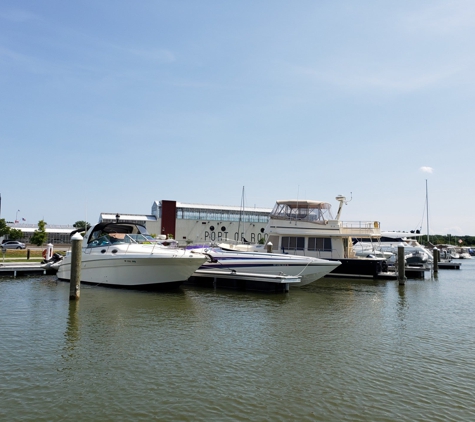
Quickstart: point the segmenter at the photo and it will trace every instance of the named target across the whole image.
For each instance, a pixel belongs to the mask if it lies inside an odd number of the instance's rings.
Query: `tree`
[[[38,230],[35,230],[31,238],[30,242],[35,245],[40,246],[42,246],[47,240],[47,234],[45,228],[47,223],[43,220],[38,221]]]
[[[11,240],[20,240],[23,236],[23,232],[20,230],[11,228],[8,235],[10,241]]]
[[[0,237],[2,237],[9,234],[11,229],[9,226],[7,226],[5,219],[0,219]]]
[[[78,221],[73,224],[73,227],[80,229],[82,228],[85,232],[90,226],[90,224],[88,222],[84,221]]]

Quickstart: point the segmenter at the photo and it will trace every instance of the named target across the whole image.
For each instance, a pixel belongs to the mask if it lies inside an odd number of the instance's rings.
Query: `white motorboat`
[[[303,286],[311,283],[325,276],[340,265],[340,261],[333,261],[309,257],[284,254],[259,252],[247,252],[231,250],[225,250],[219,247],[210,246],[210,247],[189,246],[188,248],[194,253],[207,254],[211,259],[204,263],[198,270],[220,270],[225,271],[234,270],[239,273],[244,274],[248,273],[257,274],[299,276],[301,281],[291,286]]]
[[[113,286],[141,288],[151,288],[177,286],[188,279],[208,258],[204,255],[179,248],[173,248],[158,241],[153,241],[143,225],[131,223],[123,223],[118,221],[113,223],[99,223],[89,229],[82,240],[81,269],[81,282]],[[69,252],[62,260],[57,273],[57,277],[62,280],[70,280],[71,275],[71,253]]]
[[[386,231],[382,231],[379,237],[357,237],[353,238],[353,249],[358,254],[365,254],[371,251],[377,253],[397,255],[398,247],[403,246],[405,255],[422,256],[427,256],[426,262],[432,262],[433,260],[432,252],[427,248],[420,244],[415,238],[416,234],[408,232]],[[388,257],[389,260],[394,260],[394,257]]]

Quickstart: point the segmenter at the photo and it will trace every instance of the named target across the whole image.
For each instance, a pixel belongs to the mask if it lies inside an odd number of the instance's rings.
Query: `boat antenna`
[[[342,195],[339,195],[335,198],[338,202],[339,200],[339,206],[338,211],[336,216],[336,220],[339,220],[340,218],[341,213],[343,205],[344,203],[345,205],[352,200],[352,192],[350,192],[350,200],[347,201],[346,199],[347,198]]]

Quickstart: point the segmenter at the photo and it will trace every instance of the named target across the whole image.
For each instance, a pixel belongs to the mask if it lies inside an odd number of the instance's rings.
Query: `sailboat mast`
[[[240,230],[241,221],[243,221],[244,203],[244,185],[242,189],[241,206],[239,218],[238,227],[238,242],[242,240],[242,238]],[[243,223],[244,225],[244,222]]]
[[[427,241],[429,244],[429,213],[428,190],[428,183],[426,178],[426,211],[427,229]]]

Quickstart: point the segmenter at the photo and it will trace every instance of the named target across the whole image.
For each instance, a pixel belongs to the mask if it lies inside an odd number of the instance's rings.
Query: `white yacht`
[[[151,288],[176,286],[185,281],[208,259],[205,255],[178,248],[173,248],[158,241],[154,241],[146,231],[143,225],[131,223],[118,222],[100,223],[89,229],[82,240],[81,271],[81,282],[113,286],[141,288]],[[71,254],[69,253],[62,259],[57,272],[57,277],[62,280],[70,280],[71,266]]]
[[[353,240],[353,248],[356,254],[363,256],[372,253],[379,253],[393,255],[386,258],[390,261],[394,261],[399,246],[403,246],[405,255],[408,257],[408,260],[421,261],[421,263],[433,261],[433,256],[431,251],[419,243],[415,238],[417,234],[409,232],[387,231],[381,232],[379,237],[355,237]]]
[[[359,237],[365,237],[376,238],[380,237],[380,224],[376,221],[366,221],[344,222],[340,220],[343,205],[347,202],[344,196],[338,196],[339,207],[335,219],[332,215],[330,202],[308,200],[281,200],[277,201],[270,215],[269,221],[265,229],[268,244],[272,247],[273,252],[319,258],[329,260],[341,261],[341,265],[331,271],[330,276],[337,276],[361,278],[375,278],[387,272],[387,264],[384,257],[362,256],[357,256],[353,248],[352,238]],[[233,243],[219,245],[227,249],[265,251],[267,245],[241,245]]]
[[[311,283],[325,276],[340,265],[340,261],[332,261],[309,257],[291,255],[274,253],[252,252],[248,252],[232,250],[225,250],[219,247],[210,246],[206,247],[189,246],[190,251],[208,255],[211,258],[201,266],[198,270],[218,270],[227,271],[232,270],[244,274],[248,273],[276,275],[299,276],[300,282],[291,285],[300,287]]]

